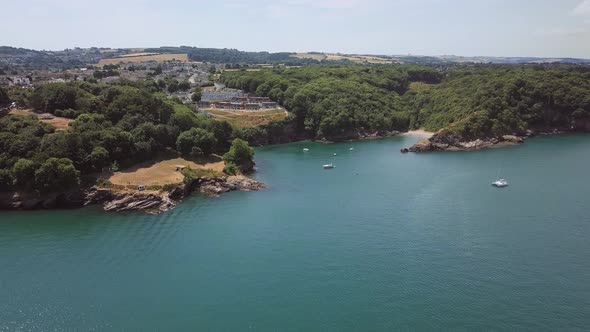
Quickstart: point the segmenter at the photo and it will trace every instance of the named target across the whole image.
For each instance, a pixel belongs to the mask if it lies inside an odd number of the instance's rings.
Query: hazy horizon
[[[104,0],[99,7],[88,1],[58,0],[25,0],[4,5],[7,14],[4,20],[5,26],[12,27],[16,33],[0,35],[0,45],[43,50],[56,50],[79,47],[141,48],[183,45],[210,48],[229,48],[247,51],[290,52],[307,52],[314,51],[332,53],[398,55],[492,57],[590,58],[590,0],[554,0],[541,3],[530,0],[490,0],[484,1],[444,0],[287,0],[269,1],[222,0],[215,2],[176,0],[163,3],[150,0],[133,0],[124,2]]]
[[[532,56],[510,55],[474,55],[452,54],[414,54],[410,53],[402,54],[367,53],[341,52],[331,52],[319,50],[278,51],[258,50],[246,50],[233,47],[209,47],[205,45],[200,46],[190,45],[171,45],[149,46],[114,47],[108,46],[88,46],[86,47],[76,46],[54,49],[41,49],[23,46],[5,45],[0,45],[0,47],[9,47],[20,48],[38,51],[62,51],[68,49],[73,49],[77,48],[84,49],[94,48],[107,49],[142,49],[166,47],[192,47],[218,49],[235,49],[239,51],[254,52],[285,53],[307,53],[314,52],[330,54],[343,54],[358,55],[381,56],[403,57],[406,56],[429,57],[454,57],[477,58],[537,58],[541,59],[560,58],[565,58],[586,60],[590,60],[590,56],[586,57],[553,56]]]

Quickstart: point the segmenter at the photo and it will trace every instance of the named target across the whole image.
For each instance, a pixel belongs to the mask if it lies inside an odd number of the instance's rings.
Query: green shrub
[[[114,185],[113,184],[109,179],[99,178],[96,181],[96,185],[100,187],[109,188],[110,188]]]
[[[236,175],[238,171],[238,167],[234,164],[233,163],[229,163],[228,165],[227,163],[223,170],[224,173],[230,175]]]

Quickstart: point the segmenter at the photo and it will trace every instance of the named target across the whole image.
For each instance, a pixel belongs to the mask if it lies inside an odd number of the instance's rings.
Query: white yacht
[[[326,169],[331,169],[335,168],[335,165],[332,163],[327,164],[323,165],[323,168]]]
[[[304,153],[305,152],[308,152],[310,150],[307,148],[303,148]]]
[[[499,179],[493,182],[492,181],[492,186],[500,188],[506,187],[508,186],[508,182],[504,179]]]

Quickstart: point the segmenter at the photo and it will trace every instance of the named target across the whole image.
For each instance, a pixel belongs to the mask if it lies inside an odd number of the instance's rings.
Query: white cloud
[[[578,16],[585,16],[590,17],[590,0],[584,0],[576,6],[573,11],[572,14]]]

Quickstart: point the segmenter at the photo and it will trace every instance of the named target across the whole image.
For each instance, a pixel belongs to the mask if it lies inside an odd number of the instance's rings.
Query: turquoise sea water
[[[417,140],[411,137],[327,145],[305,142],[257,149],[258,177],[269,189],[255,193],[235,192],[219,198],[191,197],[170,212],[155,217],[136,213],[104,213],[97,207],[66,211],[0,212],[0,331],[106,330],[129,331],[380,331],[403,330],[590,330],[590,159],[590,136],[569,135],[536,138],[516,147],[468,153],[400,154],[399,149]],[[511,186],[500,190],[490,185],[500,167]],[[323,170],[321,165],[330,161],[336,152],[334,170]]]

